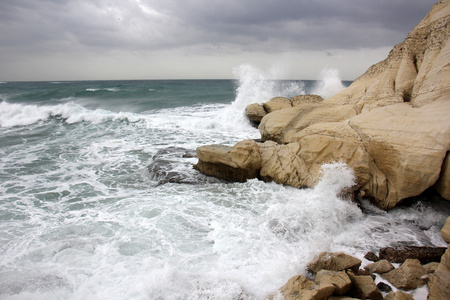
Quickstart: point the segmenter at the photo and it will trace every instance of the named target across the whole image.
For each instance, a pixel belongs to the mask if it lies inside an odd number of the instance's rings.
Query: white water
[[[326,68],[321,71],[320,75],[320,79],[316,85],[313,89],[311,93],[319,95],[324,99],[332,96],[345,89],[345,87],[342,83],[338,70],[334,68]]]
[[[339,163],[324,166],[324,178],[315,188],[302,190],[254,180],[242,183],[159,184],[149,178],[146,167],[158,151],[174,146],[192,149],[205,144],[220,143],[233,144],[242,139],[259,137],[258,131],[245,122],[239,123],[239,108],[251,93],[245,87],[252,89],[249,78],[239,88],[235,103],[229,105],[213,104],[155,110],[139,114],[96,109],[91,110],[73,102],[44,106],[0,102],[1,137],[10,142],[0,148],[0,299],[262,299],[284,284],[292,275],[304,273],[305,265],[320,251],[344,251],[362,258],[365,252],[398,242],[420,245],[444,245],[438,233],[449,212],[423,203],[385,213],[363,201],[363,208],[370,214],[365,216],[356,204],[335,196],[340,189],[352,185],[354,180],[351,170]],[[196,158],[168,157],[175,162],[173,171],[193,176]]]
[[[303,82],[288,81],[288,82],[279,80],[286,75],[281,73],[280,69],[274,68],[266,72],[254,66],[247,64],[242,64],[234,69],[234,75],[239,81],[236,98],[232,105],[237,109],[244,110],[247,105],[254,103],[263,103],[269,101],[271,98],[279,96],[284,97],[291,97],[297,95],[301,95],[305,94],[305,88]]]

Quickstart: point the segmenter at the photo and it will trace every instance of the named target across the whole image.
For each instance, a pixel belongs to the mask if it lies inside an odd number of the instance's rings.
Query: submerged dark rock
[[[396,263],[403,263],[407,259],[418,259],[422,264],[426,264],[432,262],[440,262],[441,257],[447,249],[446,247],[432,247],[406,246],[402,246],[397,248],[391,247],[387,247],[380,249],[379,254],[380,259],[385,259],[391,262]]]
[[[366,259],[370,261],[376,262],[380,260],[378,256],[374,253],[373,252],[369,252],[363,257]]]
[[[174,183],[189,184],[196,184],[209,183],[222,182],[221,180],[216,178],[207,176],[193,169],[194,164],[191,160],[192,158],[196,158],[196,151],[180,147],[169,147],[160,150],[153,156],[152,161],[147,167],[148,175],[151,180],[157,181],[158,184]]]

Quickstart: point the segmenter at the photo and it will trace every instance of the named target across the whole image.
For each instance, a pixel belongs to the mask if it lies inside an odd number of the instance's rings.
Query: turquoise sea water
[[[352,183],[351,171],[339,164],[328,166],[324,180],[316,188],[301,190],[253,180],[243,183],[227,183],[198,173],[191,167],[196,163],[195,150],[198,146],[215,143],[231,145],[242,139],[259,137],[259,131],[249,125],[243,114],[243,106],[255,102],[264,102],[274,96],[291,96],[312,92],[328,92],[323,82],[303,81],[268,81],[247,73],[236,80],[23,82],[0,82],[0,299],[260,299],[275,291],[292,276],[303,272],[307,262],[321,251],[342,251],[362,257],[366,251],[397,243],[417,245],[445,245],[438,233],[450,211],[447,203],[425,199],[387,213],[380,211],[364,200],[361,206],[336,197],[336,187]]]

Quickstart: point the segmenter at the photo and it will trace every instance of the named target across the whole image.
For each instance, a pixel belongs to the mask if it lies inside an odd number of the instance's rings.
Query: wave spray
[[[338,69],[332,68],[324,68],[320,74],[320,81],[316,84],[311,93],[319,95],[324,99],[332,96],[341,91],[345,89],[345,87],[342,83]]]

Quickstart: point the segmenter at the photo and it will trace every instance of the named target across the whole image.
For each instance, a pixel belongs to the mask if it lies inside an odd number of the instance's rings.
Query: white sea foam
[[[47,119],[50,115],[50,109],[46,108],[39,108],[35,105],[30,105],[12,104],[4,102],[0,102],[0,127],[10,127],[24,125],[29,125],[38,122],[38,121]]]
[[[252,179],[244,183],[177,184],[171,183],[156,185],[142,174],[156,152],[172,145],[193,150],[200,145],[218,143],[232,144],[245,138],[259,136],[257,130],[235,122],[225,123],[222,116],[232,105],[213,104],[153,110],[139,114],[123,113],[97,109],[91,110],[74,103],[46,106],[0,103],[0,121],[7,120],[0,129],[1,137],[8,141],[0,147],[0,168],[2,175],[0,182],[0,216],[0,299],[262,299],[283,285],[292,275],[303,274],[307,263],[320,251],[344,251],[362,258],[365,253],[398,242],[409,242],[417,245],[444,244],[438,233],[448,214],[446,210],[432,209],[423,204],[383,212],[364,200],[362,206],[366,216],[355,203],[337,196],[338,192],[354,183],[354,173],[342,163],[324,165],[322,179],[314,188],[302,190]],[[166,172],[189,174],[197,158],[174,156],[173,168]],[[53,117],[61,118],[62,122],[44,122]],[[34,122],[40,126],[19,127]]]
[[[321,71],[320,75],[320,79],[316,85],[313,89],[311,93],[319,95],[324,98],[328,98],[345,89],[345,87],[342,83],[338,69],[332,68],[326,68]]]
[[[120,88],[114,87],[110,87],[112,88],[88,88],[85,90],[91,92],[104,91],[115,92],[120,91]]]
[[[291,97],[297,95],[305,94],[304,85],[302,82],[294,81],[285,81],[281,80],[286,74],[282,74],[282,69],[274,67],[270,70],[266,72],[250,64],[243,64],[233,69],[234,74],[237,79],[236,97],[230,106],[225,109],[222,113],[218,115],[218,122],[232,126],[249,127],[250,125],[248,120],[245,116],[245,107],[250,104],[267,102],[272,98],[277,96],[284,97]]]
[[[272,98],[277,96],[284,97],[291,97],[297,95],[305,94],[304,85],[300,82],[285,82],[280,80],[287,74],[280,74],[280,69],[274,68],[267,72],[249,64],[243,64],[233,69],[233,71],[238,82],[238,86],[236,90],[236,98],[232,105],[233,107],[242,111],[248,105],[252,103],[261,103],[269,101]]]
[[[26,105],[13,103],[0,102],[0,127],[26,126],[45,120],[51,117],[60,117],[70,124],[86,121],[96,124],[107,121],[125,120],[131,122],[136,122],[142,119],[142,116],[126,112],[122,112],[116,113],[101,109],[91,110],[85,108],[75,103],[71,102],[57,105],[49,106]]]

